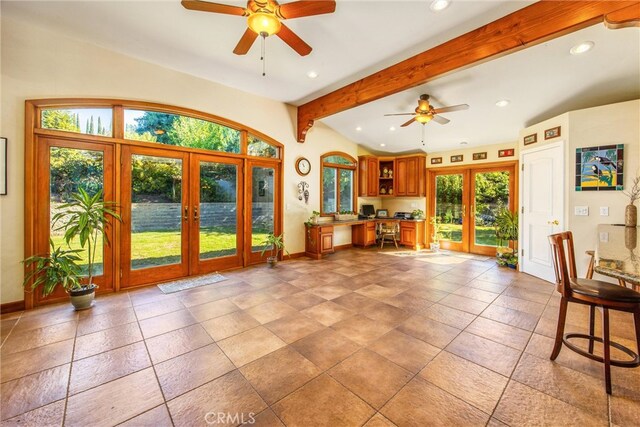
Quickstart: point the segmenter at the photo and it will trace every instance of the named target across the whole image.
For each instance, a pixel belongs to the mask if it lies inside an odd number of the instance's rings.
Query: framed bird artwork
[[[579,148],[576,151],[576,164],[575,191],[619,191],[624,189],[624,144]]]

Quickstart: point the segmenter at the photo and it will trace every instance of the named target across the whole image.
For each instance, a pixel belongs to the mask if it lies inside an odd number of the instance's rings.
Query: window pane
[[[342,165],[355,166],[355,163],[351,160],[343,156],[338,155],[334,155],[332,156],[328,156],[323,159],[323,163],[329,163],[338,164]]]
[[[337,185],[337,169],[333,168],[323,167],[323,196],[322,213],[333,213],[337,211],[336,189]]]
[[[131,269],[138,269],[163,265],[181,263],[182,207],[181,203],[182,177],[182,161],[178,159],[137,155],[132,155],[132,164],[131,247]]]
[[[125,110],[125,138],[135,140],[185,147],[233,153],[240,153],[240,131],[212,122],[179,115],[158,112],[135,110]]]
[[[237,229],[237,165],[207,162],[200,162],[200,260],[232,255],[237,254],[237,241],[236,237]]]
[[[71,196],[81,188],[92,195],[103,189],[104,156],[103,152],[59,147],[51,147],[50,152],[50,219],[60,211],[59,206],[71,201]],[[103,274],[103,244],[102,233],[97,238],[97,249],[95,255],[92,274],[98,276]],[[78,237],[68,244],[69,249],[84,249],[78,254],[81,258],[79,264],[83,273],[88,275],[88,247],[81,248]],[[50,235],[56,247],[68,248],[64,238],[64,230],[55,230],[64,224],[64,218],[55,225],[51,224]]]
[[[95,135],[108,136],[112,135],[112,108],[66,108],[64,109],[43,109],[41,113],[41,127],[45,129],[53,129]]]
[[[253,166],[252,169],[252,214],[252,252],[261,252],[264,247],[263,243],[269,233],[273,233],[274,229],[274,207],[275,201],[274,197],[275,185],[275,172],[274,168]]]
[[[340,202],[339,211],[353,211],[353,171],[351,170],[339,169],[340,177]]]
[[[475,233],[474,240],[476,245],[496,246],[498,245],[495,229],[495,217],[501,208],[509,206],[509,185],[510,181],[509,172],[505,171],[499,171],[495,172],[491,172],[475,173],[475,180],[474,227]]]
[[[436,177],[436,208],[435,206],[436,215],[442,224],[441,233],[440,238],[454,242],[462,242],[462,223],[463,219],[462,196],[462,188],[463,178],[461,174],[454,174],[450,175],[440,175]]]
[[[248,139],[248,155],[262,157],[275,158],[279,158],[279,151],[278,147],[271,145],[266,142],[255,137],[249,134]]]

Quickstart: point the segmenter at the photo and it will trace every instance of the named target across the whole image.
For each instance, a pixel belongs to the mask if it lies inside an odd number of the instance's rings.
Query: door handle
[[[559,225],[559,221],[558,220],[554,220],[552,221],[551,221],[546,222],[550,225],[555,225],[555,226]]]
[[[184,209],[184,218],[183,216],[184,221],[188,221],[188,211],[189,207],[187,206],[185,206]]]
[[[198,208],[196,207],[194,207],[194,221],[198,221],[200,218],[198,214]]]

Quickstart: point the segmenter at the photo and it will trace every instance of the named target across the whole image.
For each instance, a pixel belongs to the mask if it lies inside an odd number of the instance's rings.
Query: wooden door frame
[[[171,264],[135,270],[131,268],[131,186],[132,182],[131,169],[131,159],[133,155],[139,155],[182,160],[181,217],[185,207],[189,207],[189,185],[190,173],[188,153],[165,149],[161,147],[155,148],[127,146],[122,148],[121,159],[121,207],[123,223],[121,229],[120,266],[121,288],[133,288],[159,282],[189,276],[189,240],[192,210],[188,210],[187,220],[181,219],[182,228],[181,239],[181,262],[177,264]]]
[[[227,269],[242,267],[244,255],[244,226],[243,222],[244,212],[244,164],[244,160],[215,155],[194,154],[190,154],[189,165],[191,172],[189,205],[191,209],[188,220],[191,222],[189,242],[190,249],[189,260],[189,275],[197,275]],[[200,205],[200,162],[235,165],[237,170],[236,183],[236,254],[203,260],[200,259],[200,222],[194,219],[193,208]]]
[[[254,159],[246,159],[244,163],[244,207],[245,211],[244,224],[244,259],[243,266],[248,266],[253,264],[257,264],[264,261],[268,255],[266,252],[264,256],[259,256],[259,253],[252,252],[252,222],[253,174],[252,167],[257,166],[257,167],[274,168],[276,175],[274,182],[274,235],[280,235],[283,231],[282,215],[283,189],[282,162],[266,159],[256,158]],[[282,259],[282,253],[279,253],[279,259]]]
[[[51,147],[67,148],[71,149],[103,152],[103,196],[105,200],[113,200],[114,192],[114,145],[106,143],[96,143],[92,141],[84,141],[80,138],[69,139],[43,136],[35,136],[34,141],[34,158],[35,162],[33,170],[35,184],[32,209],[34,214],[32,226],[34,231],[32,243],[33,247],[33,254],[44,254],[49,252],[50,222],[50,179],[49,156]],[[113,243],[114,231],[114,226],[111,224],[106,227],[106,236],[110,245],[103,245],[103,275],[92,278],[99,287],[95,293],[107,293],[115,290],[114,275],[114,269],[115,247]],[[68,295],[59,288],[54,293],[44,299],[39,290],[31,292],[25,289],[25,307],[30,308],[37,305],[59,302],[67,300]],[[46,169],[43,165],[47,165]]]
[[[441,240],[441,248],[445,249],[458,250],[465,252],[471,252],[473,246],[471,240],[472,233],[471,214],[471,202],[475,200],[475,186],[472,185],[471,179],[474,174],[480,172],[486,172],[503,170],[507,169],[513,173],[513,179],[510,180],[510,208],[513,212],[518,207],[519,195],[519,163],[517,160],[498,162],[493,162],[474,165],[470,164],[459,166],[428,168],[427,172],[428,174],[427,187],[427,194],[428,214],[429,218],[435,216],[435,179],[438,175],[463,174],[463,203],[467,211],[463,218],[462,243],[455,247],[451,247],[447,242],[443,247]],[[427,242],[433,242],[433,227],[428,220],[427,229]],[[495,250],[490,251],[482,250],[478,253],[495,256]],[[465,192],[465,188],[469,188],[469,192]],[[461,249],[454,249],[457,247]]]

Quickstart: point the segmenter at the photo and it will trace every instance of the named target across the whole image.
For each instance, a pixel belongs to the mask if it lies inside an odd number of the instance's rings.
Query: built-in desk
[[[305,243],[305,255],[311,258],[319,259],[325,254],[332,253],[335,251],[334,242],[334,228],[347,226],[351,227],[352,233],[352,245],[360,247],[368,247],[376,244],[376,224],[380,222],[388,223],[393,222],[399,222],[399,243],[404,246],[409,247],[415,250],[419,250],[425,247],[425,220],[408,219],[410,220],[398,219],[356,219],[358,220],[335,221],[325,221],[309,226],[305,226],[306,230]]]

